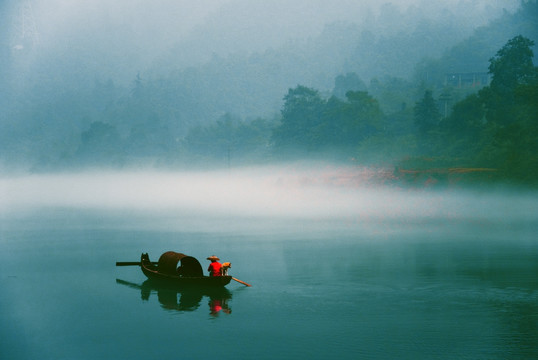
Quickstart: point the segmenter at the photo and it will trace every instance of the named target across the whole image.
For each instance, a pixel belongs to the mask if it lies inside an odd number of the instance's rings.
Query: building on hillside
[[[445,86],[450,86],[458,88],[476,87],[480,87],[489,85],[490,81],[490,74],[482,72],[473,72],[469,73],[449,73],[445,75]]]

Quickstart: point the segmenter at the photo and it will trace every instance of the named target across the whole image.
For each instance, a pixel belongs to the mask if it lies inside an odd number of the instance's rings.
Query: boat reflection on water
[[[204,296],[209,298],[209,313],[213,316],[217,316],[221,313],[231,314],[231,309],[228,303],[232,296],[231,292],[225,288],[198,288],[194,287],[188,288],[179,288],[147,280],[140,284],[130,282],[119,279],[116,279],[116,283],[140,290],[142,300],[147,301],[149,300],[152,292],[157,294],[158,301],[165,310],[173,310],[181,312],[194,311],[199,308]]]

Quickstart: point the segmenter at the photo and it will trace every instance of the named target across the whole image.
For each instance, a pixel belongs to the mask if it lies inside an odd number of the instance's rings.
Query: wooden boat
[[[204,276],[202,266],[196,258],[180,253],[169,251],[162,254],[157,263],[151,262],[147,253],[143,253],[141,256],[140,266],[142,271],[147,278],[151,280],[178,286],[222,287],[230,283],[232,276]]]

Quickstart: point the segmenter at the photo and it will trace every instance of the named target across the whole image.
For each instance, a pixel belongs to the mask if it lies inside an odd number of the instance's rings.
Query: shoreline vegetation
[[[398,181],[408,185],[421,186],[439,186],[441,185],[452,186],[464,184],[469,185],[476,185],[494,181],[495,177],[498,173],[498,169],[484,168],[446,168],[424,169],[415,170],[396,168],[394,172],[395,177]]]
[[[299,185],[340,187],[345,188],[377,186],[382,186],[412,188],[428,188],[435,189],[475,187],[485,185],[509,185],[509,181],[504,180],[498,169],[486,168],[466,168],[462,167],[446,168],[423,168],[379,167],[345,167],[341,168],[329,166],[323,169],[296,176],[291,175],[292,182]]]

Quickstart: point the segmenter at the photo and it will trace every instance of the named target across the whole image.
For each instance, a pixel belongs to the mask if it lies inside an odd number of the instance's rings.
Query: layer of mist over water
[[[365,168],[338,168],[321,165],[308,169],[291,166],[285,167],[260,167],[235,170],[184,172],[88,172],[61,174],[17,176],[0,178],[2,197],[0,212],[4,216],[11,216],[35,209],[80,209],[92,211],[108,211],[153,217],[212,217],[228,219],[259,219],[268,218],[290,221],[296,220],[333,221],[347,224],[389,222],[414,224],[425,221],[465,221],[485,222],[534,220],[536,215],[536,194],[532,192],[522,193],[515,191],[495,192],[448,189],[443,191],[409,189],[375,184],[373,177],[373,170]]]
[[[538,195],[533,191],[420,190],[377,184],[375,169],[340,168],[321,165],[309,168],[294,166],[194,172],[87,172],[66,174],[3,176],[0,180],[0,321],[7,326],[0,328],[0,358],[134,358],[155,356],[194,358],[207,357],[208,346],[225,359],[324,358],[354,359],[359,358],[533,358],[537,355],[538,247]],[[164,288],[148,283],[138,267],[114,267],[116,261],[138,261],[141,252],[148,252],[152,261],[170,249],[199,258],[205,270],[205,257],[214,253],[233,264],[230,274],[253,285],[249,289],[234,281],[218,294]]]

